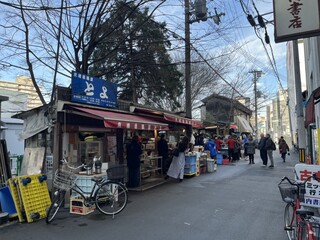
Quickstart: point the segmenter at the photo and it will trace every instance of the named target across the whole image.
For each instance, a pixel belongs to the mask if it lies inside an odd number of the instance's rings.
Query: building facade
[[[19,119],[14,119],[10,117],[15,114],[41,106],[42,104],[34,87],[31,79],[27,77],[23,76],[18,76],[14,82],[6,81],[0,81],[0,95],[8,98],[7,101],[2,102],[1,111],[1,131],[0,138],[6,140],[7,144],[7,148],[10,155],[22,155],[24,152],[24,139],[20,136],[22,132],[23,128],[23,121]]]

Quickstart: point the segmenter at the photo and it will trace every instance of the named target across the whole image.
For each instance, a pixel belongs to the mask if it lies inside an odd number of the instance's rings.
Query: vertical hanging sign
[[[293,40],[320,35],[320,28],[319,5],[319,0],[273,0],[274,11],[275,31],[275,42],[281,42]]]
[[[117,85],[108,81],[94,77],[72,71],[72,76],[71,84],[72,88],[72,96],[71,101],[84,103],[89,104],[115,108],[117,104]]]

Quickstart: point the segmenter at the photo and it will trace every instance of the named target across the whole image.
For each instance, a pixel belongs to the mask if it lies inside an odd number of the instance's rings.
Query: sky
[[[245,78],[253,79],[253,74],[249,72],[256,70],[260,70],[264,73],[258,81],[258,88],[270,97],[274,97],[275,92],[279,89],[279,84],[286,89],[286,66],[285,62],[286,54],[286,43],[274,43],[273,9],[273,5],[272,0],[207,0],[208,15],[211,16],[215,14],[215,7],[218,14],[223,13],[221,17],[221,21],[218,26],[210,17],[207,21],[194,22],[190,25],[192,46],[204,56],[208,57],[223,53],[225,49],[233,52],[233,58],[241,64],[234,66],[229,66],[230,70],[228,74],[223,76],[225,81],[232,82],[239,71],[246,72]],[[168,0],[164,1],[156,0],[150,3],[150,10],[153,10],[156,6],[160,5],[154,13],[156,21],[165,21],[169,30],[184,38],[184,0]],[[256,32],[264,39],[265,30],[259,27],[253,28],[246,19],[248,13],[255,17],[258,13],[263,16],[267,23],[266,27],[270,40],[271,45],[263,44],[255,33]],[[18,71],[6,71],[0,73],[0,80],[13,81],[18,74],[22,75],[25,73]],[[172,45],[172,49],[178,49],[182,54],[184,51],[184,42],[173,37],[170,38]],[[253,88],[249,89],[244,95],[252,95]],[[60,84],[64,85],[68,85],[64,79],[60,79]],[[191,0],[190,3],[195,3],[195,0]]]
[[[221,21],[219,25],[215,24],[213,20],[209,18],[205,21],[195,22],[190,25],[191,33],[191,42],[194,47],[203,54],[210,54],[214,55],[222,49],[227,48],[233,50],[235,58],[240,61],[242,65],[236,67],[230,66],[233,70],[223,78],[231,83],[238,71],[243,71],[249,73],[245,76],[249,79],[253,79],[253,75],[250,71],[257,70],[262,71],[262,75],[258,80],[258,89],[265,93],[267,96],[266,100],[274,97],[278,89],[282,88],[286,89],[286,43],[274,43],[274,36],[273,9],[273,4],[272,0],[237,0],[216,0],[214,1],[206,0],[208,11],[211,15],[215,15],[215,7],[218,14],[225,13],[220,17]],[[184,37],[184,0],[168,0],[157,9],[156,16],[156,20],[167,22],[167,28],[176,33]],[[259,14],[263,17],[266,24],[266,29],[259,27],[254,28],[249,23],[247,19],[248,13],[255,17]],[[270,44],[263,44],[266,30],[270,40]],[[177,43],[177,39],[172,39],[173,44],[185,44],[183,43]],[[253,87],[252,90],[248,90],[248,94],[252,96]],[[257,17],[254,21],[258,24]],[[190,1],[195,4],[195,0]],[[258,36],[262,38],[261,42]]]

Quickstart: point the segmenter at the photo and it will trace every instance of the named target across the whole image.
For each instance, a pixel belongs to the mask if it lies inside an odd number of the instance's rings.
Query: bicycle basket
[[[77,178],[75,174],[71,172],[58,170],[55,173],[54,177],[53,184],[56,188],[64,190],[70,190],[74,185]]]
[[[298,196],[297,190],[297,186],[293,185],[292,185],[289,183],[284,183],[284,182],[279,185],[278,185],[281,195],[283,201],[287,203],[290,202],[292,202],[296,200]]]
[[[107,171],[107,176],[108,180],[120,180],[125,178],[126,176],[126,166],[124,165],[116,165],[118,166],[113,166],[108,168]]]

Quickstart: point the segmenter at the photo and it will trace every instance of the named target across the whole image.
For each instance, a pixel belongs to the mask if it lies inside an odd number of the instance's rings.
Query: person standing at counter
[[[220,152],[222,150],[223,140],[219,137],[215,137],[215,140],[214,141],[216,146],[216,150]]]
[[[160,135],[160,139],[157,143],[157,145],[158,155],[162,157],[162,165],[160,161],[158,161],[158,167],[162,167],[162,173],[165,173],[166,169],[167,171],[168,154],[168,144],[165,138],[165,135],[163,134]]]
[[[235,161],[234,152],[235,144],[236,140],[234,136],[229,136],[227,142],[226,141],[228,148],[228,152],[229,162],[233,162]]]
[[[204,148],[204,150],[209,150],[210,152],[210,156],[212,160],[217,154],[216,147],[216,146],[213,140],[211,139],[210,138]]]
[[[131,143],[127,145],[127,156],[128,176],[128,187],[132,188],[140,186],[140,167],[141,163],[140,156],[142,153],[142,148],[140,143],[139,142],[139,138],[136,134],[132,139]]]
[[[179,142],[177,147],[178,149],[179,155],[177,156],[173,156],[173,158],[169,168],[166,177],[165,175],[165,179],[168,179],[168,177],[173,177],[171,178],[179,179],[179,182],[182,182],[184,175],[185,157],[185,153],[188,149],[189,143],[189,138],[186,136],[184,136],[182,140]]]

